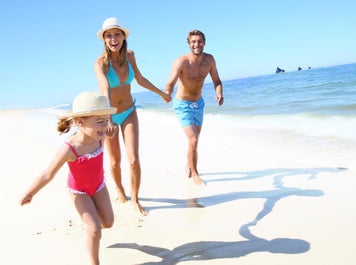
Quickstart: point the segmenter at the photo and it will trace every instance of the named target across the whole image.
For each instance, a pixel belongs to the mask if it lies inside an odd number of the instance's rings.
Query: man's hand
[[[171,94],[167,93],[168,92],[163,92],[163,93],[162,97],[165,102],[168,103],[172,100]]]
[[[222,95],[217,95],[216,97],[216,101],[217,101],[219,106],[220,106],[224,103],[224,99]]]

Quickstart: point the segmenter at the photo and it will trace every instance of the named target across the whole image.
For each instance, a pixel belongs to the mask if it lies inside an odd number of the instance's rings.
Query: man
[[[197,168],[198,155],[197,150],[199,137],[201,130],[203,121],[204,101],[202,97],[202,90],[205,78],[210,74],[216,93],[216,99],[219,106],[223,105],[223,90],[222,83],[219,76],[214,57],[210,54],[203,52],[205,45],[205,36],[200,30],[194,30],[189,32],[187,39],[190,52],[178,58],[174,61],[169,79],[165,88],[165,92],[169,94],[173,93],[174,87],[178,79],[178,87],[177,92],[173,101],[173,107],[188,139],[188,143],[187,166],[186,170],[188,177],[193,179],[194,183],[198,185],[204,185],[203,181],[200,177]]]

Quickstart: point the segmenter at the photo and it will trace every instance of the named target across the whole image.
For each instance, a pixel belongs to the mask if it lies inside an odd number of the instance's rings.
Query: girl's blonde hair
[[[57,130],[60,134],[69,132],[74,123],[74,119],[71,117],[63,116],[59,118],[57,125]]]

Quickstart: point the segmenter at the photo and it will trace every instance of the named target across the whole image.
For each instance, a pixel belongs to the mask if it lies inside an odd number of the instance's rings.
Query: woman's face
[[[125,36],[123,32],[119,29],[115,28],[113,28],[104,32],[104,36],[103,34],[105,44],[110,50],[114,52],[117,51],[117,53],[121,49],[123,41],[125,40]]]

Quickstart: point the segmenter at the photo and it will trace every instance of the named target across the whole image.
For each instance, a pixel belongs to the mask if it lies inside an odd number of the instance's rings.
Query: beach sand
[[[281,133],[241,130],[222,128],[207,119],[202,130],[199,149],[199,169],[207,187],[196,187],[185,176],[186,139],[174,116],[156,117],[146,110],[138,110],[140,122],[140,155],[142,171],[142,179],[140,193],[141,202],[149,212],[148,217],[141,217],[131,210],[129,203],[121,204],[115,201],[115,189],[109,173],[107,156],[105,162],[107,182],[115,214],[115,223],[112,228],[103,230],[100,253],[101,263],[106,265],[147,264],[237,264],[252,265],[267,264],[279,265],[307,264],[330,265],[355,263],[356,227],[355,194],[356,180],[356,144],[332,138],[316,139]],[[1,176],[3,187],[0,197],[2,202],[0,264],[75,265],[88,264],[85,242],[85,230],[70,201],[66,188],[67,167],[63,167],[52,182],[38,193],[30,205],[20,207],[19,198],[34,179],[49,163],[66,136],[58,136],[55,129],[56,119],[54,115],[34,110],[0,111],[1,141]],[[124,157],[123,162],[124,183],[128,193],[130,189],[127,162]]]

